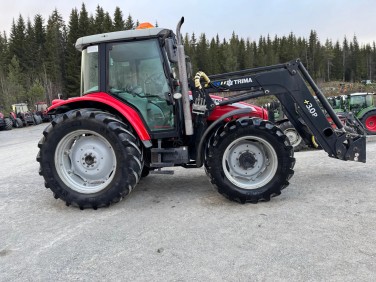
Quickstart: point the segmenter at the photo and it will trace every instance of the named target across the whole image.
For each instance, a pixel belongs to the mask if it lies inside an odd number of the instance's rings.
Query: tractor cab
[[[153,28],[111,33],[111,38],[96,36],[85,37],[85,41],[77,42],[78,49],[82,49],[82,72],[81,95],[98,92],[104,92],[137,110],[151,133],[175,131],[175,116],[174,101],[172,97],[174,80],[173,74],[174,64],[168,60],[164,45],[164,37],[173,37],[172,31],[166,29]]]
[[[365,93],[359,92],[361,93],[355,93],[348,95],[348,103],[349,111],[351,111],[355,113],[356,114],[360,112],[362,110],[370,107],[374,107],[374,97],[373,93]]]

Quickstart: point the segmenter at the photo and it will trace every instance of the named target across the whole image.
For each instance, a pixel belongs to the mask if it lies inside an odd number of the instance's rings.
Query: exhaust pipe
[[[188,85],[187,71],[186,66],[186,60],[184,48],[182,41],[182,37],[180,31],[181,27],[184,22],[184,16],[178,23],[176,30],[177,42],[177,50],[178,64],[180,79],[181,88],[182,94],[183,110],[185,125],[185,129],[186,135],[193,135],[192,115],[191,114]]]

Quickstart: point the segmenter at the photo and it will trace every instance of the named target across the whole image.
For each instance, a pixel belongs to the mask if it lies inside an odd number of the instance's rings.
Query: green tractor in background
[[[330,97],[328,99],[335,112],[339,113],[342,112],[352,112],[356,118],[358,118],[363,125],[365,129],[367,134],[372,135],[376,135],[376,116],[375,93],[359,92],[345,95]]]

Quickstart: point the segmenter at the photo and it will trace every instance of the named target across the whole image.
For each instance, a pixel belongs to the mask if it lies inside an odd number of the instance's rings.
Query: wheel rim
[[[241,188],[250,190],[259,188],[267,184],[274,176],[278,167],[278,160],[276,152],[271,144],[265,140],[258,137],[251,137],[247,136],[235,140],[225,150],[222,161],[222,167],[225,174],[229,181],[238,187]]]
[[[114,177],[117,162],[114,150],[111,144],[102,136],[95,132],[87,130],[77,130],[63,137],[57,146],[55,153],[55,164],[57,172],[64,183],[73,190],[80,193],[89,194],[98,192],[106,188]]]
[[[302,141],[302,138],[295,129],[286,129],[284,132],[284,133],[288,138],[290,142],[290,143],[294,148],[298,146]]]
[[[376,115],[372,116],[371,116],[366,119],[365,124],[367,130],[374,132],[376,132]]]

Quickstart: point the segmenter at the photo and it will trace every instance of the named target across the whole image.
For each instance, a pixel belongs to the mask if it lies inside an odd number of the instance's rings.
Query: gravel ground
[[[205,281],[375,281],[376,277],[376,143],[374,139],[367,143],[368,163],[345,162],[329,158],[324,151],[307,151],[296,153],[295,175],[281,195],[266,203],[240,205],[226,200],[211,187],[203,169],[191,169],[175,168],[175,175],[151,175],[142,180],[130,196],[116,205],[95,211],[66,207],[62,201],[54,199],[51,191],[44,188],[44,181],[38,174],[38,164],[35,160],[38,150],[37,145],[46,124],[36,126],[0,132],[0,245],[0,281],[190,281],[194,280]]]

